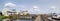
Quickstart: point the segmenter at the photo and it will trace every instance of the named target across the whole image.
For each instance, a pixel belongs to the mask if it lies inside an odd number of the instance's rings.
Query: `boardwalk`
[[[48,19],[48,15],[41,15],[42,20],[45,21],[53,21]]]

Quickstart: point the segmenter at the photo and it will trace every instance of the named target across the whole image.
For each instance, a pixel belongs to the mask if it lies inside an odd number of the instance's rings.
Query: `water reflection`
[[[8,19],[2,19],[2,21],[34,21],[34,19],[18,19],[14,20]]]
[[[34,21],[32,20],[12,20],[15,21]]]

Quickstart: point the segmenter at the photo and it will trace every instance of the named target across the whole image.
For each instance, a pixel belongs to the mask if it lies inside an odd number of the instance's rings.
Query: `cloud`
[[[51,8],[55,9],[57,7],[53,6]]]
[[[55,11],[57,8],[56,6],[52,6],[48,9]]]
[[[15,4],[11,3],[7,3],[6,2],[5,7],[9,6],[7,7],[12,7],[17,6]]]
[[[37,11],[40,11],[38,6],[33,6],[33,9]]]
[[[38,6],[31,6],[33,7],[28,10],[28,11],[33,14],[38,13],[36,14],[40,13],[40,10]]]
[[[37,6],[33,6],[34,10],[35,9],[39,8]]]

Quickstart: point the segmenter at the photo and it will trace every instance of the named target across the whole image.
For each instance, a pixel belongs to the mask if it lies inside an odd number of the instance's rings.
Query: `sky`
[[[29,11],[29,13],[52,13],[50,12],[60,13],[60,0],[0,0],[0,10],[1,12],[4,8],[8,8],[12,9],[13,8],[17,10],[17,11],[24,10],[24,9]],[[13,6],[13,7],[8,7],[4,6],[7,4],[10,6]],[[7,3],[11,3],[12,5],[11,5],[9,4]],[[13,5],[15,5],[14,7]]]

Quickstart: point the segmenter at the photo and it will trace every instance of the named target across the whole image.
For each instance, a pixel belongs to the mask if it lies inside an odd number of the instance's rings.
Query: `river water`
[[[33,20],[12,20],[15,21],[35,21]]]
[[[16,19],[18,20],[11,20],[13,21],[34,21],[34,19]],[[8,19],[7,19],[0,19],[0,21],[12,21]]]

